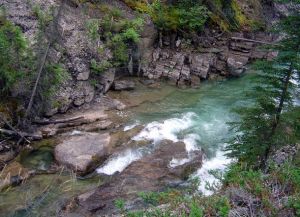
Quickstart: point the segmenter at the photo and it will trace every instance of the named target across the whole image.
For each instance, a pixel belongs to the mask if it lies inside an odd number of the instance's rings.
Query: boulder
[[[109,155],[109,150],[110,136],[108,133],[104,134],[92,133],[85,133],[84,135],[74,136],[71,137],[55,147],[55,158],[60,164],[64,165],[73,170],[77,172],[78,174],[83,175],[89,172],[95,168],[99,164],[105,161]]]
[[[203,79],[207,79],[209,73],[211,69],[212,62],[214,58],[213,56],[209,55],[198,54],[192,56],[191,70],[192,74],[196,75]]]
[[[95,93],[94,89],[88,81],[81,81],[77,82],[76,86],[73,92],[74,98],[74,105],[76,106],[80,106],[84,104],[84,103],[88,103],[92,101],[94,97]]]
[[[230,55],[227,60],[227,64],[228,70],[230,74],[230,75],[234,76],[238,76],[242,75],[245,71],[246,69],[246,65],[249,61],[249,58],[247,57],[234,55]]]
[[[117,80],[119,81],[115,81],[113,85],[113,89],[117,91],[121,91],[125,90],[129,91],[130,90],[134,90],[135,88],[135,83],[133,81],[125,80]]]
[[[154,84],[156,82],[153,80],[147,79],[143,79],[139,81],[144,85],[149,86]]]
[[[107,72],[102,73],[100,77],[101,77],[100,83],[103,85],[103,93],[107,93],[112,86],[114,82],[115,76],[115,70],[116,69],[112,68],[106,71]]]
[[[118,212],[114,204],[115,200],[121,198],[127,201],[130,201],[130,207],[140,207],[142,202],[138,198],[138,192],[158,191],[162,190],[168,186],[173,186],[182,182],[182,178],[185,178],[200,167],[202,163],[202,153],[194,153],[195,155],[193,159],[189,162],[173,167],[169,166],[173,159],[186,159],[188,155],[185,148],[185,144],[181,142],[174,143],[170,141],[163,141],[160,145],[160,147],[151,154],[139,160],[134,162],[130,165],[122,172],[116,175],[108,182],[101,186],[97,189],[79,196],[77,200],[81,210],[84,213],[92,213],[99,216],[103,216],[107,215],[112,216]]]

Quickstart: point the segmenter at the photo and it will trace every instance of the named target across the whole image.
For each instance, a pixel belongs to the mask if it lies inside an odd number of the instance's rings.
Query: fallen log
[[[23,138],[26,142],[27,140],[30,144],[30,141],[26,138],[29,138],[33,140],[41,140],[43,136],[35,134],[31,134],[23,132],[18,132],[11,130],[4,129],[0,128],[0,135],[2,132],[2,134],[10,136],[17,136]]]
[[[20,137],[20,141],[19,139],[20,143],[23,139],[24,140],[29,143],[31,142],[27,139],[18,131],[0,114],[0,119],[11,129],[14,134],[12,135],[16,135]],[[11,135],[13,134],[9,134],[7,135]],[[4,128],[3,130],[5,131]]]
[[[79,116],[79,117],[70,118],[68,119],[52,120],[37,120],[33,122],[36,124],[43,125],[56,124],[65,123],[79,120],[84,118],[83,116]]]
[[[263,41],[250,39],[237,37],[231,37],[232,40],[245,41],[256,43],[270,45],[275,45],[277,44]]]

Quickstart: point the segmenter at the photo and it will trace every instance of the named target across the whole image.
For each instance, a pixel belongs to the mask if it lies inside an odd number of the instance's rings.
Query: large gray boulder
[[[228,70],[231,76],[240,76],[244,73],[246,69],[246,65],[249,61],[249,58],[244,56],[230,55],[227,60],[227,64]]]
[[[91,171],[99,164],[105,161],[109,154],[110,135],[108,133],[104,134],[92,133],[85,133],[84,135],[74,136],[66,140],[60,144],[55,147],[55,159],[61,164],[71,169],[76,171],[78,174],[83,175]]]

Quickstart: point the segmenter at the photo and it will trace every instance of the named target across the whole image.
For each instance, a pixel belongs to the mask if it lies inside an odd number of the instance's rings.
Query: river
[[[129,120],[123,130],[126,131],[137,125],[142,125],[143,129],[140,133],[132,138],[132,140],[148,140],[152,142],[149,147],[143,147],[136,149],[128,149],[112,157],[96,170],[99,173],[110,175],[118,171],[120,172],[134,161],[139,159],[148,154],[161,141],[167,139],[175,142],[182,141],[186,144],[186,151],[202,150],[206,156],[203,167],[193,174],[193,177],[197,177],[201,180],[199,190],[206,194],[212,193],[205,188],[205,183],[216,181],[209,171],[216,169],[224,170],[232,160],[225,157],[223,149],[229,138],[233,136],[229,129],[228,122],[236,120],[238,118],[231,110],[237,107],[249,103],[245,98],[245,92],[252,87],[251,78],[255,75],[252,73],[248,73],[241,78],[218,81],[211,81],[203,82],[199,89],[180,89],[166,85],[155,91],[147,88],[141,91],[146,91],[153,98],[153,94],[163,95],[163,97],[157,97],[157,100],[150,100],[123,112],[119,115],[124,115]],[[71,174],[60,174],[36,176],[30,179],[25,184],[10,189],[0,194],[0,216],[51,216],[56,214],[60,206],[70,197],[88,190],[100,185],[103,181],[101,177],[95,177],[89,180],[78,180]],[[177,159],[173,159],[171,164],[177,165],[185,163]],[[12,214],[18,207],[19,212]],[[132,97],[140,97],[138,94]]]

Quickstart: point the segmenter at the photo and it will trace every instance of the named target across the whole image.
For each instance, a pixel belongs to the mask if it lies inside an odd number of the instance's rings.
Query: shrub
[[[24,71],[26,70],[26,66],[24,65],[24,61],[27,55],[27,43],[24,37],[20,28],[16,26],[6,19],[2,12],[2,16],[0,15],[1,22],[0,23],[0,93],[4,94],[5,93],[7,94],[22,75],[24,75]]]
[[[122,34],[125,40],[130,41],[136,43],[139,41],[140,37],[139,33],[133,28],[129,28],[125,30]]]
[[[43,96],[46,98],[50,98],[57,90],[61,84],[67,80],[68,80],[69,76],[68,71],[60,64],[47,64],[45,68],[45,73],[42,79],[42,85],[41,85]]]
[[[103,60],[103,61],[99,63],[94,59],[92,59],[91,64],[91,69],[94,74],[100,74],[104,72],[111,67],[112,67],[112,65],[109,61],[105,60]]]
[[[99,39],[99,34],[100,24],[99,20],[95,19],[91,19],[87,21],[86,26],[88,33],[88,35],[92,40],[97,41],[95,40]]]
[[[189,217],[202,217],[204,216],[202,208],[199,207],[197,203],[193,202],[190,207],[190,213]]]

